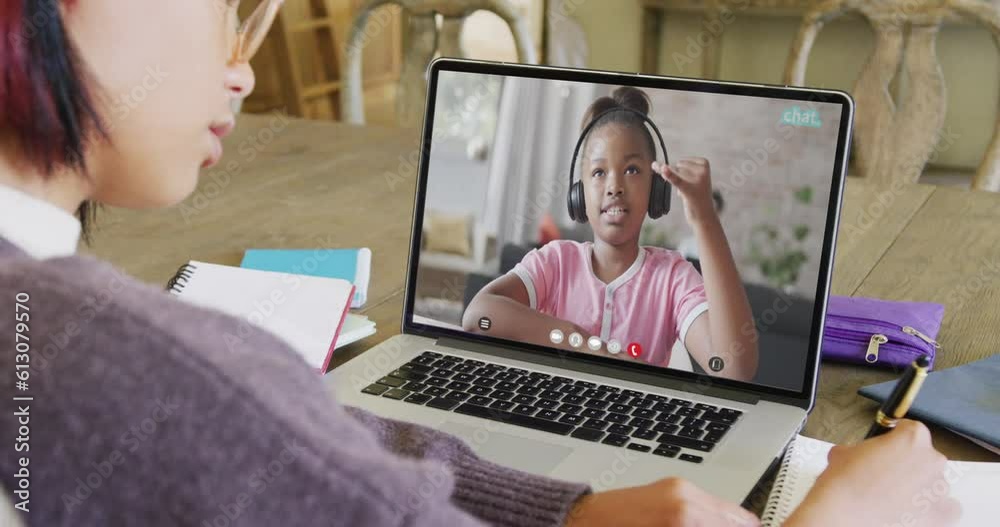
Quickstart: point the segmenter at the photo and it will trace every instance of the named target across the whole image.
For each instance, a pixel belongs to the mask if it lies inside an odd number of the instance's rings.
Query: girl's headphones
[[[601,113],[591,120],[583,130],[574,149],[570,170],[570,185],[567,197],[568,210],[570,218],[580,223],[587,223],[587,219],[584,190],[581,181],[574,181],[574,174],[579,152],[590,131],[604,116],[613,112],[622,111],[631,113],[643,120],[655,133],[664,155],[664,165],[669,163],[665,146],[661,133],[651,119],[643,113],[623,106],[617,106]],[[648,209],[649,218],[656,219],[668,213],[670,209],[671,195],[671,185],[658,174],[653,174]]]

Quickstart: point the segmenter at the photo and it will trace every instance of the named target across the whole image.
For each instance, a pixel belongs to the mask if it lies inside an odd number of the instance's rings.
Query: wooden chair
[[[273,39],[278,57],[273,66],[277,69],[286,109],[291,115],[304,117],[308,115],[307,108],[309,101],[325,97],[328,98],[333,115],[338,115],[339,98],[335,95],[341,86],[338,81],[337,56],[335,30],[335,21],[331,16],[330,0],[308,0],[303,8],[310,17],[301,21],[292,20],[286,13],[279,12],[273,28]],[[321,67],[320,76],[325,80],[307,86],[303,79],[302,57],[296,56],[296,49],[292,43],[293,39],[302,33],[316,33],[317,51]]]
[[[392,4],[401,6],[407,23],[405,34],[403,63],[398,85],[397,100],[397,121],[402,126],[417,126],[422,118],[427,88],[425,74],[427,66],[438,52],[443,56],[464,57],[459,40],[462,23],[466,17],[479,10],[491,11],[506,22],[512,31],[520,62],[537,63],[536,51],[526,23],[506,0],[369,0],[360,9],[352,27],[346,49],[343,79],[344,85],[341,91],[341,104],[345,122],[364,124],[364,109],[362,97],[361,53],[370,38],[378,38],[379,28],[365,29],[370,16],[379,7]],[[436,18],[440,14],[443,21],[439,29]]]
[[[801,86],[804,82],[809,52],[819,32],[826,23],[848,12],[858,12],[868,20],[875,33],[875,47],[856,82],[853,92],[856,103],[854,153],[860,175],[884,185],[899,181],[912,184],[917,181],[935,149],[942,132],[945,114],[945,85],[942,71],[935,52],[936,38],[943,20],[952,17],[959,17],[987,27],[1000,48],[1000,14],[996,5],[982,0],[823,0],[807,12],[792,46],[785,70],[785,84]],[[1000,191],[1000,121],[998,121],[989,148],[973,179],[973,189]],[[903,97],[895,101],[889,86],[898,71],[906,82]]]

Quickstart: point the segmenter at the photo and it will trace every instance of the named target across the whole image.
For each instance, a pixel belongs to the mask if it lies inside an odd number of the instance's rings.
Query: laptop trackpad
[[[438,428],[459,437],[475,451],[479,456],[502,465],[527,472],[544,475],[550,473],[567,457],[573,452],[571,448],[524,438],[481,427],[475,427],[445,420]]]

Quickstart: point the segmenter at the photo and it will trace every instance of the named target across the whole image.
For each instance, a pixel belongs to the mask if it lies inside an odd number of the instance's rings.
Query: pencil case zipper
[[[832,352],[824,353],[824,357],[839,360],[877,364],[885,353],[891,356],[890,365],[897,366],[910,362],[918,356],[926,354],[933,360],[936,350],[940,348],[940,344],[915,327],[866,318],[838,315],[828,317],[824,335],[824,349],[830,348]],[[845,349],[856,349],[858,353],[845,353]]]

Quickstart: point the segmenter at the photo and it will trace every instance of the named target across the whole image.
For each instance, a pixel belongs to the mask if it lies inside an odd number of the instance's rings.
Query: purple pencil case
[[[897,369],[907,366],[921,354],[929,355],[932,368],[936,353],[940,346],[936,340],[944,313],[944,305],[934,303],[894,301],[857,297],[830,296],[826,315],[821,356],[823,360],[861,364]]]

